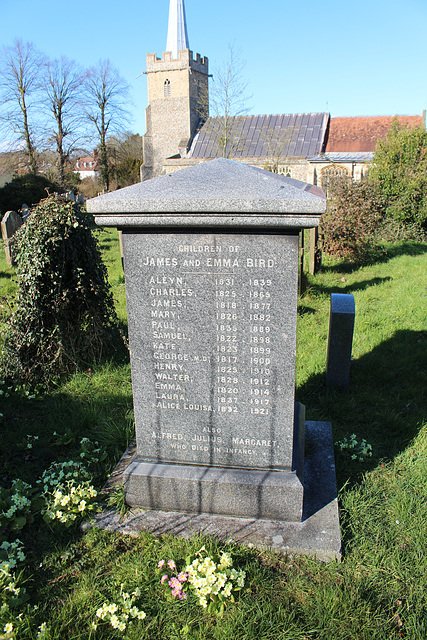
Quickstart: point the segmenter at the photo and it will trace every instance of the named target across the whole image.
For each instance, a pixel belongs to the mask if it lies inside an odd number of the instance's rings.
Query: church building
[[[328,181],[335,176],[349,176],[359,181],[366,172],[372,159],[377,140],[385,137],[392,126],[393,116],[332,118],[329,113],[314,113],[236,116],[226,118],[219,116],[209,117],[209,77],[208,58],[191,52],[187,29],[184,0],[170,0],[169,18],[166,50],[159,59],[155,53],[147,54],[148,105],[146,111],[146,132],[143,139],[144,151],[144,164],[142,168],[142,180],[168,173],[221,156],[254,166],[271,170],[299,180],[327,188]],[[398,116],[399,121],[406,126],[425,126],[425,111],[423,116]]]
[[[197,54],[195,58],[189,47],[184,0],[170,0],[169,20],[166,50],[160,60],[155,53],[147,53],[147,89],[148,105],[146,111],[146,131],[143,141],[144,162],[143,171],[143,180],[165,173],[164,162],[167,158],[186,156],[196,131],[201,122],[204,113],[208,113],[208,59]]]

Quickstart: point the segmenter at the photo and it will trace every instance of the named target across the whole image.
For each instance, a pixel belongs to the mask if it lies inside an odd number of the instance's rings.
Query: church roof
[[[189,49],[189,42],[186,21],[184,0],[170,0],[168,29],[166,51],[171,51],[174,59],[178,58],[178,51],[181,50]]]
[[[389,131],[395,117],[401,125],[411,127],[422,126],[422,116],[370,116],[368,117],[332,117],[330,120],[328,141],[326,147],[326,152],[371,152],[375,150],[377,140],[385,138]]]
[[[233,158],[267,157],[273,158],[305,158],[314,156],[324,151],[325,135],[329,117],[329,113],[306,113],[298,114],[261,115],[241,116],[233,117],[227,133],[230,138],[227,148]],[[195,137],[189,150],[188,157],[204,159],[216,157],[220,155],[221,140],[224,135],[224,119],[220,117],[207,119]]]
[[[337,152],[330,152],[326,151],[326,152],[318,155],[312,158],[308,158],[309,162],[320,163],[348,163],[353,162],[364,163],[368,163],[372,161],[374,156],[374,152],[358,152],[360,151],[353,152],[349,151]]]

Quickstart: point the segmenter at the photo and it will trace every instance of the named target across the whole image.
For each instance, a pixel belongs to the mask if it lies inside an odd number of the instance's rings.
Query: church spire
[[[184,0],[170,0],[168,30],[166,51],[172,51],[173,58],[177,58],[179,50],[189,49],[189,44],[186,21],[184,2]]]

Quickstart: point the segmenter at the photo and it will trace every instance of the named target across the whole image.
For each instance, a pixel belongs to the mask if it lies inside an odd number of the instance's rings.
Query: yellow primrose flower
[[[232,559],[230,554],[228,553],[222,553],[219,566],[221,569],[229,567],[232,565]]]

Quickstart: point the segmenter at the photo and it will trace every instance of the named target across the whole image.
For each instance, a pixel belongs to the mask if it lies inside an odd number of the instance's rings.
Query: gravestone
[[[14,245],[13,236],[23,223],[22,217],[14,211],[8,211],[4,216],[1,222],[1,230],[7,265],[10,267],[15,265],[13,243]]]
[[[137,455],[124,474],[127,500],[131,506],[196,513],[206,513],[297,522],[301,520],[304,488],[304,407],[295,404],[295,359],[299,252],[298,235],[301,229],[315,227],[326,205],[322,190],[313,186],[224,159],[216,159],[89,200],[87,206],[98,225],[115,226],[122,232],[137,448]]]
[[[330,309],[330,316],[327,355],[327,365],[326,382],[328,386],[333,386],[345,388],[349,386],[352,345],[355,317],[355,307],[354,296],[351,294],[331,294]]]

